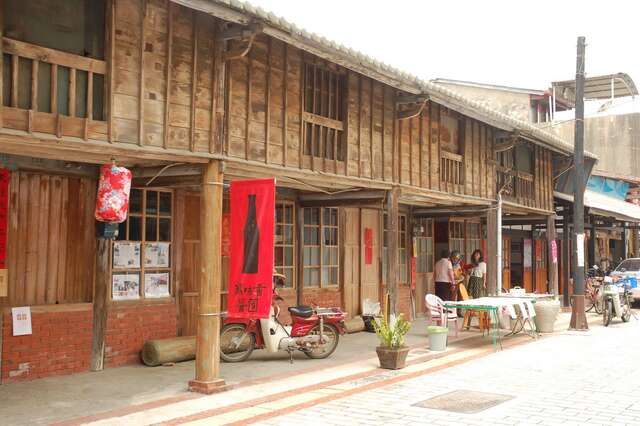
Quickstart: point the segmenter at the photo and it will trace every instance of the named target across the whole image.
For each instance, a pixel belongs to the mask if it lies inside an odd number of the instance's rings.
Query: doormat
[[[457,390],[445,394],[439,395],[435,397],[413,404],[413,406],[465,414],[474,414],[493,407],[510,400],[514,398],[514,396],[474,391],[464,390]]]

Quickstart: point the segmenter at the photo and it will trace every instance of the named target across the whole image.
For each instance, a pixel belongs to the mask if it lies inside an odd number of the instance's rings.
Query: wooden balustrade
[[[4,37],[2,41],[3,59],[3,67],[10,69],[8,73],[5,69],[2,85],[2,126],[13,129],[54,134],[59,137],[72,136],[87,139],[107,139],[105,100],[106,62],[72,54]]]
[[[534,176],[531,174],[523,172],[515,171],[505,168],[498,168],[497,173],[497,188],[502,190],[502,195],[506,198],[514,200],[521,204],[528,205],[532,205],[535,199],[535,187]]]
[[[445,151],[441,151],[440,170],[440,178],[443,183],[447,185],[452,185],[451,191],[452,190],[458,193],[464,183],[464,171],[463,156]]]

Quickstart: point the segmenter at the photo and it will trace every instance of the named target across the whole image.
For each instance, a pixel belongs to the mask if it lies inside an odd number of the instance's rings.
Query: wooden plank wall
[[[9,226],[8,242],[9,298],[0,298],[0,305],[11,306],[90,302],[92,298],[95,256],[94,220],[95,190],[97,183],[94,179],[43,174],[23,171],[12,171],[10,185]]]
[[[534,169],[534,207],[546,210],[553,210],[553,180],[552,159],[552,155],[551,151],[542,147],[536,146],[534,148]]]

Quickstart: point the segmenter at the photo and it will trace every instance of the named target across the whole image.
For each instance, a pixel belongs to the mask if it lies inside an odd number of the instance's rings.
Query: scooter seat
[[[288,310],[292,315],[300,317],[305,318],[311,317],[313,314],[313,309],[309,306],[304,305],[301,305],[297,306],[293,306],[288,308]]]

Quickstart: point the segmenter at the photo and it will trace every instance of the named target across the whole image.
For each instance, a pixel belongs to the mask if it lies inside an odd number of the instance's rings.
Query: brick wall
[[[92,339],[92,312],[91,305],[83,307],[78,307],[73,310],[56,312],[38,312],[38,308],[32,309],[32,335],[20,336],[13,336],[12,317],[10,313],[3,314],[2,345],[2,382],[5,383],[85,371],[89,369],[90,356]]]
[[[177,328],[176,307],[175,303],[162,303],[164,304],[134,305],[112,305],[109,309],[107,324],[107,332],[105,350],[105,366],[110,367],[140,362],[140,352],[145,341],[148,340],[175,337]]]

